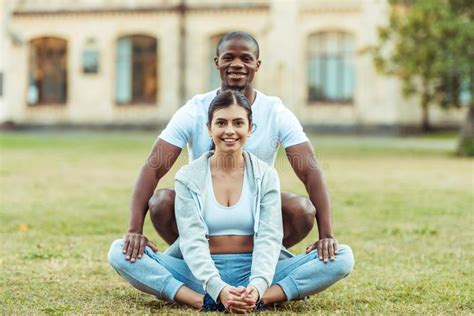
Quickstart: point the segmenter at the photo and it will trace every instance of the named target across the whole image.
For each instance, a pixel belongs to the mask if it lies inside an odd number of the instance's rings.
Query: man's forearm
[[[333,238],[332,223],[332,218],[329,194],[324,183],[321,170],[313,150],[312,145],[308,142],[307,142],[286,148],[287,156],[292,167],[298,177],[302,182],[304,184],[310,199],[316,209],[316,219],[320,238]]]
[[[130,208],[131,208],[131,212],[129,225],[128,232],[130,232],[142,234],[143,232],[144,219],[148,210],[148,203],[154,192],[159,180],[156,175],[154,171],[146,165],[141,168],[142,169],[134,187],[133,190]]]
[[[318,226],[319,238],[333,238],[332,219],[332,215],[330,203],[330,197],[325,185],[321,172],[318,168],[317,170],[311,170],[306,180],[305,186],[308,193],[311,201],[316,209],[316,221]]]

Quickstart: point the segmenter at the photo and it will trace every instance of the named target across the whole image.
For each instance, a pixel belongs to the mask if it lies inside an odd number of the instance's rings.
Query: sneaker
[[[259,300],[256,304],[255,308],[255,312],[261,312],[267,309],[268,306],[266,305],[265,304],[263,300]]]
[[[216,303],[208,293],[206,293],[203,299],[203,307],[202,305],[201,311],[205,312],[216,311],[225,311],[225,308],[223,304],[221,303]]]

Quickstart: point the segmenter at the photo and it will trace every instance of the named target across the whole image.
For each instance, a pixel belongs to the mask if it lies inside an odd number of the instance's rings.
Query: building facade
[[[400,81],[377,74],[370,56],[361,52],[377,41],[377,27],[387,22],[389,6],[385,0],[343,0],[335,1],[303,0],[206,0],[74,0],[1,0],[0,122],[39,125],[163,125],[189,97],[219,87],[219,77],[212,60],[218,38],[228,31],[241,30],[253,34],[260,43],[262,66],[256,76],[255,87],[266,94],[279,96],[305,125],[321,127],[388,126],[417,126],[421,120],[421,111],[416,99],[406,100],[401,96]],[[444,126],[461,124],[464,110],[443,110],[432,107],[431,120],[435,125]]]

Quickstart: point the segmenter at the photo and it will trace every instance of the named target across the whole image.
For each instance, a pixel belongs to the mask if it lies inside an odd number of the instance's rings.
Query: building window
[[[321,32],[309,36],[308,45],[308,98],[309,102],[323,102],[350,103],[353,101],[355,76],[354,65],[354,58],[355,52],[354,37],[350,34],[342,32]]]
[[[214,61],[214,57],[216,56],[216,48],[219,41],[225,34],[226,33],[221,33],[223,34],[218,34],[211,37],[209,42],[208,71],[208,88],[211,90],[218,88],[221,86],[221,81],[219,72],[216,68]]]
[[[67,41],[62,39],[50,37],[42,37],[30,41],[29,48],[29,77],[27,97],[28,104],[32,105],[47,104],[65,104],[67,97]]]
[[[94,39],[91,38],[87,40],[87,41],[82,53],[82,65],[83,73],[90,74],[97,74],[99,70],[99,51],[97,47],[96,43]]]
[[[154,37],[139,35],[120,37],[117,42],[116,53],[117,58],[116,69],[116,99],[117,103],[122,104],[144,103],[155,104],[157,97],[157,41]]]
[[[83,72],[87,74],[97,74],[99,70],[99,61],[98,63],[99,57],[99,53],[97,50],[85,49],[82,56],[83,60]]]

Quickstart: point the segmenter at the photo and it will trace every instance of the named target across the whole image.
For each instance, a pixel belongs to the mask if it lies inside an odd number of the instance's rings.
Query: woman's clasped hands
[[[245,313],[252,312],[255,308],[257,302],[259,298],[259,294],[257,289],[253,286],[249,285],[248,287],[243,287],[241,286],[236,288],[231,286],[224,287],[219,296],[219,299],[226,309],[228,311],[232,313]]]

